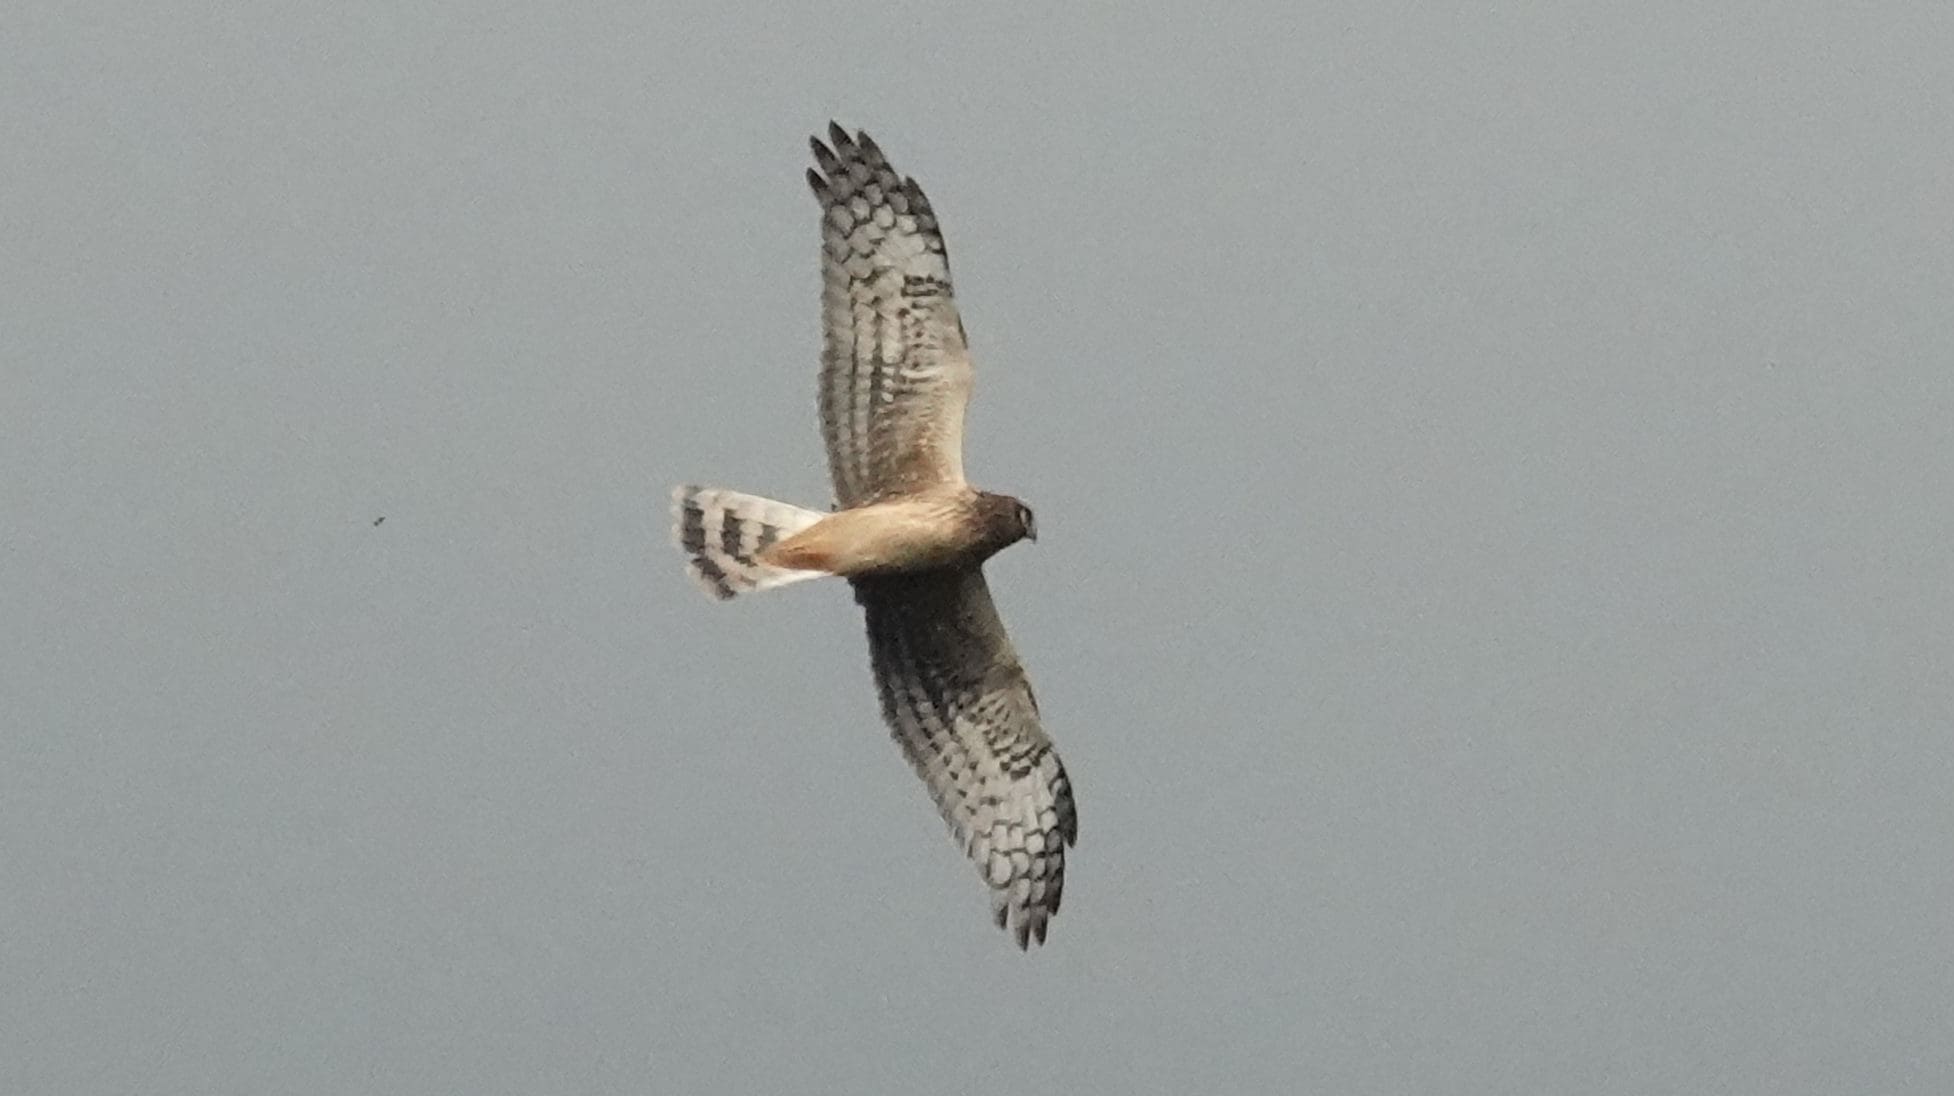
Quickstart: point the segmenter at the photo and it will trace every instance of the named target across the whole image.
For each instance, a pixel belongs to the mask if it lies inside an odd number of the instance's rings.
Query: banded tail
[[[672,491],[676,543],[688,557],[687,570],[709,594],[722,601],[747,592],[762,590],[825,575],[824,571],[783,568],[758,562],[755,557],[770,545],[818,522],[828,515],[768,499],[721,489],[681,486]]]

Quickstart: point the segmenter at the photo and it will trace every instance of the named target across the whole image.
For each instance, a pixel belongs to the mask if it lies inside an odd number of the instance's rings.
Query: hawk
[[[1076,841],[1077,821],[1068,775],[1042,726],[1032,689],[994,606],[981,567],[989,557],[1021,539],[1037,539],[1032,511],[1015,497],[976,490],[965,481],[961,449],[973,371],[951,287],[945,245],[930,203],[915,180],[898,174],[868,135],[829,124],[829,143],[811,139],[815,167],[806,176],[821,209],[823,350],[817,402],[836,504],[830,514],[724,489],[683,486],[673,491],[676,538],[694,578],[716,599],[825,576],[845,577],[865,613],[871,664],[885,722],[989,889],[994,922],[1013,933],[1020,948],[1046,940],[1048,921],[1060,907],[1066,847]]]

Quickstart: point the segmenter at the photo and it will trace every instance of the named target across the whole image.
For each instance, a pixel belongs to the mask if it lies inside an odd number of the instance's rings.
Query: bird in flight
[[[1016,498],[975,489],[964,479],[963,432],[973,373],[964,330],[953,299],[946,250],[933,209],[916,181],[897,172],[869,136],[830,124],[827,143],[811,140],[815,165],[806,176],[821,209],[823,350],[818,405],[836,506],[829,514],[724,489],[684,486],[673,491],[675,534],[693,578],[719,600],[827,575],[846,578],[865,614],[871,663],[885,721],[989,890],[993,917],[1023,948],[1046,939],[1048,922],[1060,907],[1066,848],[1076,841],[1077,819],[1068,776],[1041,722],[1031,686],[994,607],[981,567],[989,557],[1022,539],[1037,539],[1032,511]]]

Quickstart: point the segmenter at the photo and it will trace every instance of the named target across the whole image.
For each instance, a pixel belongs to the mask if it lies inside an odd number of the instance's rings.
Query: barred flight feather
[[[710,595],[722,600],[741,594],[823,576],[824,572],[777,567],[757,562],[754,557],[772,544],[821,520],[826,515],[769,499],[721,489],[680,486],[673,491],[674,536],[679,548],[688,556],[688,571]]]

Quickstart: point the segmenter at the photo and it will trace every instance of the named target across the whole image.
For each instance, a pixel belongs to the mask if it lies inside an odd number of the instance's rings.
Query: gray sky
[[[1938,1093],[1954,1089],[1954,686],[1954,455],[1954,17],[1944,6],[1734,2],[1444,11],[1398,5],[1031,5],[547,6],[60,4],[29,0],[0,17],[0,568],[0,1090],[23,1093],[1189,1092]],[[991,579],[1078,790],[1082,834],[1050,945],[1026,957],[989,925],[983,891],[878,722],[856,610],[838,583],[713,606],[684,577],[665,524],[668,485],[698,479],[825,505],[814,405],[817,237],[803,141],[831,117],[868,128],[940,209],[980,373],[969,438],[972,476],[1038,507],[1042,539],[998,558]]]

